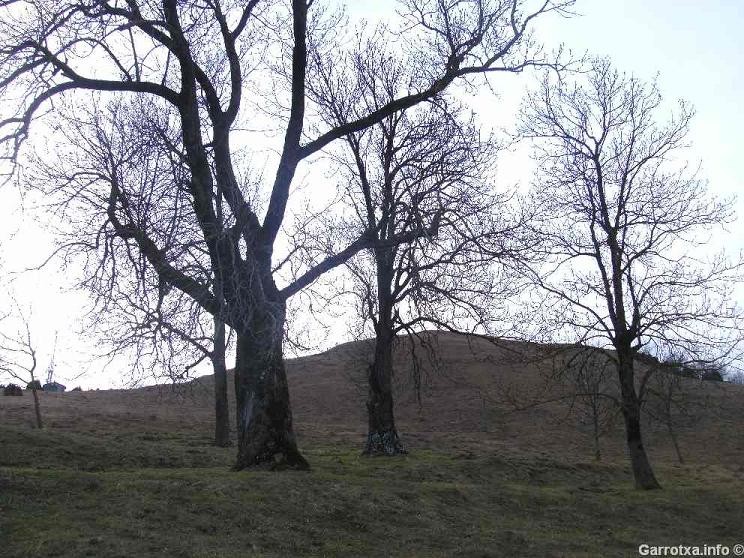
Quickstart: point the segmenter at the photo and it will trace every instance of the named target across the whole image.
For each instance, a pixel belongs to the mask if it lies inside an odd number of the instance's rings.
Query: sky
[[[742,172],[738,162],[744,143],[744,112],[740,105],[744,91],[744,73],[740,72],[744,53],[744,3],[740,0],[577,0],[574,17],[547,17],[536,26],[537,37],[552,48],[562,43],[576,53],[609,56],[619,69],[649,81],[658,75],[659,86],[666,99],[684,98],[697,109],[690,136],[689,160],[702,163],[702,176],[708,179],[711,192],[725,196],[742,192]],[[23,209],[28,203],[10,183],[0,187],[0,315],[10,310],[9,295],[29,314],[34,337],[38,347],[42,380],[51,358],[56,336],[55,364],[56,378],[70,387],[81,385],[84,389],[125,386],[131,379],[119,362],[102,370],[103,362],[91,358],[99,350],[94,339],[87,336],[81,325],[90,303],[84,293],[75,291],[69,273],[52,264],[38,271],[23,271],[43,263],[53,248],[53,238],[43,225],[33,221],[34,212]],[[525,73],[494,81],[497,97],[488,92],[467,99],[485,127],[510,128],[524,89],[533,84],[536,76]],[[519,149],[504,155],[498,169],[498,180],[507,183],[525,185],[533,173],[527,150]],[[374,2],[349,2],[349,13],[354,17],[386,17],[393,13],[394,2],[385,0]],[[740,218],[716,241],[733,251],[744,248]],[[737,214],[744,216],[743,197],[736,202]],[[344,338],[331,338],[329,344],[344,342]]]

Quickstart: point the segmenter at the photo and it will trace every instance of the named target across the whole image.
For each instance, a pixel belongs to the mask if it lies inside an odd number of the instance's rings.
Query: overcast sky
[[[644,79],[652,79],[658,72],[660,89],[667,99],[684,98],[696,108],[696,116],[692,125],[690,159],[702,162],[702,175],[709,180],[711,191],[725,196],[741,191],[742,175],[738,161],[744,142],[744,112],[740,105],[744,91],[744,75],[741,71],[744,49],[744,0],[578,0],[576,8],[578,15],[570,19],[554,18],[540,23],[537,29],[539,38],[548,45],[564,44],[574,51],[610,56],[618,68]],[[7,294],[9,279],[21,306],[32,309],[32,326],[39,348],[42,372],[47,368],[56,332],[58,336],[56,371],[59,382],[86,387],[122,386],[130,378],[114,366],[105,373],[100,373],[100,362],[90,366],[90,355],[97,350],[93,341],[79,331],[87,304],[86,295],[71,290],[64,271],[50,266],[41,271],[17,273],[24,269],[38,265],[50,254],[52,243],[49,234],[22,210],[22,199],[10,184],[0,188],[0,264],[4,268],[0,303],[7,309]],[[534,76],[523,74],[517,77],[505,76],[497,98],[485,93],[472,100],[479,117],[486,126],[508,126],[526,86],[534,82]],[[531,167],[524,152],[505,157],[499,168],[499,180],[526,184],[531,177]],[[394,2],[359,2],[363,9],[351,3],[351,13],[372,18],[389,15]],[[727,237],[717,239],[733,249],[743,248],[740,220]],[[737,202],[738,214],[744,214],[744,199]],[[330,340],[334,344],[345,339]]]

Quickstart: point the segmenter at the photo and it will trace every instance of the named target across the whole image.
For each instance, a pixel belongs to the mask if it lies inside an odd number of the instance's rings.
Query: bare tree
[[[341,126],[327,128],[314,126],[314,106],[307,93],[308,74],[317,71],[313,59],[332,66],[346,45],[329,33],[316,2],[275,3],[258,0],[195,3],[91,0],[75,1],[32,0],[0,3],[0,94],[7,99],[0,122],[0,142],[7,148],[4,156],[16,159],[37,118],[47,109],[55,114],[57,129],[66,125],[59,108],[65,101],[73,106],[73,114],[91,105],[96,92],[110,99],[112,94],[129,95],[172,123],[174,141],[185,154],[183,183],[172,186],[165,198],[152,198],[129,182],[136,155],[98,161],[98,152],[92,154],[99,167],[89,168],[86,149],[74,141],[63,160],[88,170],[70,174],[71,179],[57,194],[90,206],[82,211],[94,224],[114,231],[123,246],[142,255],[166,288],[177,288],[236,331],[236,394],[238,414],[238,469],[258,465],[300,468],[309,466],[297,448],[282,353],[287,299],[328,271],[374,243],[374,230],[364,234],[284,287],[277,284],[272,260],[298,166],[337,140],[375,124],[394,113],[434,97],[457,80],[494,72],[515,71],[546,62],[531,38],[531,23],[545,12],[563,12],[572,0],[544,0],[531,9],[524,0],[490,0],[455,2],[408,0],[402,9],[407,41],[402,53],[423,69],[415,81],[388,103]],[[249,200],[241,188],[234,160],[234,133],[241,125],[266,116],[283,130],[274,173],[264,197],[267,202],[263,218],[259,217],[260,205]],[[171,254],[160,245],[159,222],[168,221],[175,208],[187,208],[180,223],[199,235],[224,304],[199,271],[192,272],[183,254]],[[108,138],[125,154],[129,129],[112,121]],[[215,206],[218,190],[226,201],[224,221],[219,220]],[[432,235],[437,231],[421,227],[413,236]],[[395,243],[412,240],[412,236],[390,240]],[[141,201],[155,201],[156,210]],[[314,50],[330,56],[312,57]]]
[[[94,295],[93,328],[101,333],[111,347],[110,355],[127,353],[133,356],[133,378],[138,379],[159,370],[174,384],[188,379],[192,370],[206,360],[211,363],[214,377],[215,427],[215,445],[225,447],[231,444],[227,381],[226,352],[229,342],[221,312],[210,315],[190,296],[165,284],[141,252],[133,252],[128,245],[119,243],[116,228],[91,229],[88,220],[67,227],[61,237],[61,245],[68,257],[73,253],[84,257],[86,264],[81,285]],[[134,133],[121,132],[127,144],[117,142],[97,112],[70,127],[76,135],[88,130],[94,132],[86,145],[78,140],[93,158],[87,161],[88,168],[65,173],[65,167],[39,160],[35,161],[36,181],[68,185],[76,182],[76,173],[100,174],[107,161],[135,162],[128,171],[119,166],[120,174],[137,194],[136,201],[139,215],[158,214],[158,200],[179,195],[171,193],[174,185],[182,185],[188,174],[184,154],[174,139],[176,135],[167,119],[158,118],[142,105],[134,107],[122,103],[108,107],[116,111],[116,119],[121,127],[130,127]],[[203,238],[185,222],[194,217],[183,201],[175,201],[168,218],[150,225],[150,236],[158,238],[160,248],[210,286],[220,307],[225,305],[219,285],[215,283]],[[218,221],[223,222],[224,199],[218,187],[214,204]],[[65,198],[60,209],[65,212],[70,200]],[[107,211],[107,207],[100,203],[98,211]],[[77,140],[68,135],[70,143]]]
[[[42,429],[43,425],[41,410],[38,393],[40,383],[36,377],[36,370],[38,365],[36,345],[33,340],[28,318],[16,302],[17,316],[13,317],[19,322],[19,326],[12,334],[0,329],[0,372],[30,387],[33,396],[36,424],[37,428]],[[8,315],[2,318],[7,319]]]
[[[360,261],[350,266],[359,285],[366,316],[372,321],[376,340],[373,360],[369,369],[369,395],[368,399],[369,431],[365,454],[374,455],[404,452],[394,422],[392,385],[393,369],[393,344],[398,333],[413,333],[428,323],[444,324],[450,321],[442,314],[447,301],[457,306],[477,323],[482,321],[476,312],[486,304],[477,305],[477,297],[482,302],[488,292],[489,277],[478,269],[477,241],[471,228],[479,214],[494,197],[473,183],[477,181],[479,140],[458,126],[447,113],[435,109],[420,117],[404,113],[393,115],[384,121],[366,138],[348,138],[356,167],[356,186],[363,192],[364,206],[357,208],[364,218],[355,228],[367,226],[377,231],[377,243],[372,252],[374,273]],[[437,237],[421,237],[408,244],[388,245],[388,239],[419,227],[419,223],[431,223]]]
[[[568,383],[569,400],[572,409],[578,408],[580,413],[580,419],[589,422],[592,428],[592,435],[595,461],[601,461],[601,438],[613,424],[620,407],[616,392],[613,387],[611,374],[614,370],[614,362],[606,351],[589,346],[565,351],[565,355],[562,359],[558,376]]]
[[[686,357],[673,351],[661,360],[654,358],[646,364],[653,367],[653,375],[649,378],[643,403],[643,410],[650,419],[662,425],[667,430],[680,465],[684,462],[679,440],[679,432],[681,428],[690,428],[703,418],[706,409],[711,410],[709,385],[702,384],[704,380],[713,376],[714,371],[718,379],[722,377],[715,363],[707,363],[701,367],[699,363],[686,362]]]
[[[682,377],[670,369],[655,374],[647,390],[647,396],[643,408],[651,417],[665,426],[672,442],[679,464],[684,463],[678,440],[677,432],[678,420],[683,413],[688,416],[688,409],[684,402],[682,395]]]
[[[675,349],[702,361],[734,358],[740,343],[739,310],[730,300],[731,287],[739,280],[740,263],[730,264],[722,255],[706,260],[698,251],[706,244],[708,231],[732,220],[731,203],[710,198],[702,181],[675,157],[684,144],[692,112],[681,102],[677,115],[663,125],[655,122],[664,105],[655,84],[648,85],[614,70],[607,60],[595,60],[583,75],[556,80],[546,75],[540,88],[530,95],[523,111],[521,134],[534,139],[540,168],[533,192],[534,206],[542,213],[533,223],[544,244],[539,265],[530,266],[525,272],[546,292],[546,309],[552,310],[555,323],[580,332],[579,342],[612,346],[632,468],[637,488],[659,488],[645,450],[641,430],[641,406],[650,371],[637,374],[635,356],[642,347],[656,353]]]
[[[133,281],[124,278],[125,266],[122,258],[116,259],[115,252],[107,256],[117,264],[98,268],[98,274],[88,277],[84,285],[94,293],[96,302],[91,312],[89,331],[97,333],[107,347],[105,356],[112,358],[130,356],[132,380],[136,382],[147,376],[153,376],[156,381],[169,381],[174,386],[190,379],[194,370],[205,361],[210,363],[213,372],[215,413],[214,444],[220,447],[231,446],[227,382],[226,351],[230,344],[225,325],[218,317],[208,315],[192,300],[179,291],[166,291],[158,288],[157,278],[147,269]],[[114,270],[117,275],[115,283],[107,274]]]
[[[509,226],[494,216],[507,205],[484,181],[484,170],[493,160],[494,151],[478,137],[478,130],[471,122],[463,121],[457,109],[440,99],[415,113],[408,111],[394,114],[366,133],[347,138],[351,156],[349,185],[363,194],[349,193],[347,199],[354,207],[359,222],[347,224],[352,230],[367,227],[376,229],[376,247],[347,263],[357,285],[358,309],[361,317],[371,322],[375,335],[375,348],[368,375],[369,393],[367,402],[369,429],[365,455],[393,455],[404,451],[394,421],[392,384],[394,343],[400,333],[409,333],[416,384],[420,387],[420,364],[417,349],[425,350],[427,343],[417,333],[431,325],[439,329],[488,327],[486,311],[497,291],[492,259],[507,252],[504,241],[509,235]],[[420,223],[436,223],[437,236],[418,238],[407,244],[390,244],[389,239],[416,229]]]
[[[331,234],[353,238],[367,231],[374,231],[374,246],[345,262],[354,285],[350,290],[355,302],[357,324],[371,324],[375,341],[368,369],[368,409],[369,429],[364,455],[394,455],[406,452],[395,425],[393,393],[393,351],[401,333],[408,333],[413,367],[412,377],[420,403],[422,352],[430,364],[437,364],[429,339],[419,334],[427,327],[481,329],[489,327],[486,309],[494,308],[493,299],[504,294],[509,285],[502,282],[494,261],[517,249],[510,245],[520,220],[512,214],[509,193],[498,194],[486,179],[487,172],[495,165],[496,145],[489,138],[483,139],[473,118],[457,100],[440,92],[427,101],[389,115],[374,126],[345,136],[345,145],[329,155],[339,170],[337,178],[343,186],[342,214]],[[329,126],[343,126],[371,109],[380,110],[418,78],[393,54],[380,29],[370,37],[361,37],[347,73],[357,75],[354,85],[343,90],[343,95],[335,94],[333,72],[317,72],[309,87],[311,95],[324,110],[322,116]],[[318,253],[326,253],[333,243],[325,241]],[[427,235],[412,234],[423,228],[436,233]],[[410,236],[410,242],[400,243],[394,240]],[[308,235],[304,235],[303,242],[307,250]],[[335,301],[339,289],[331,289]]]

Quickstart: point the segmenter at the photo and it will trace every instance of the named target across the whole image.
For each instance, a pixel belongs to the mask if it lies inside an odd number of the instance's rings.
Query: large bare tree
[[[659,487],[644,446],[641,428],[641,407],[649,373],[637,374],[636,355],[642,348],[652,353],[682,352],[688,360],[711,360],[733,358],[741,339],[739,327],[740,311],[730,300],[731,289],[739,278],[740,266],[720,256],[706,257],[705,244],[712,230],[732,220],[731,203],[710,197],[703,182],[678,157],[684,147],[692,113],[683,102],[675,115],[665,122],[656,121],[665,110],[657,87],[614,70],[607,60],[597,59],[580,75],[557,80],[547,76],[525,103],[521,133],[535,140],[539,168],[532,195],[537,216],[533,223],[543,242],[539,262],[526,272],[548,294],[545,307],[563,331],[580,332],[575,341],[612,347],[630,456],[636,486],[645,490]]]
[[[297,448],[282,353],[287,299],[362,249],[374,245],[374,231],[368,231],[285,286],[277,284],[272,263],[297,168],[336,140],[374,125],[394,113],[434,97],[456,81],[498,71],[516,71],[545,61],[531,37],[531,25],[541,14],[563,11],[572,0],[544,0],[533,5],[526,0],[406,1],[401,6],[405,39],[399,54],[422,68],[416,79],[387,103],[341,126],[325,127],[314,118],[315,108],[307,93],[308,76],[318,71],[317,64],[333,65],[348,44],[331,33],[316,1],[271,2],[266,0],[188,2],[131,0],[19,0],[0,3],[0,93],[6,101],[0,123],[0,141],[6,149],[4,156],[16,159],[37,118],[50,111],[59,119],[52,126],[65,126],[59,106],[65,102],[77,110],[92,106],[92,98],[127,94],[169,120],[187,172],[181,184],[173,184],[166,197],[157,200],[157,211],[139,212],[144,193],[128,182],[127,173],[133,169],[134,158],[110,158],[99,176],[82,174],[58,192],[95,208],[87,215],[97,220],[100,203],[105,200],[106,211],[100,225],[113,230],[126,247],[143,255],[164,286],[182,291],[236,332],[236,396],[239,427],[237,469],[258,465],[304,468],[308,465]],[[281,127],[278,155],[264,194],[265,208],[245,197],[234,158],[237,131],[242,124]],[[164,250],[157,235],[159,223],[170,218],[175,206],[189,208],[182,223],[200,236],[222,303],[208,281],[185,265],[189,257]],[[126,151],[123,136],[129,131],[112,121],[109,135]],[[391,242],[401,242],[436,232],[425,226]],[[73,143],[64,160],[75,162],[82,151]],[[225,199],[225,218],[219,220],[215,203]]]
[[[432,326],[439,329],[488,327],[486,313],[499,286],[492,268],[492,259],[506,253],[510,227],[495,215],[506,207],[505,201],[485,181],[485,170],[493,160],[494,149],[480,138],[476,127],[442,98],[417,110],[395,113],[364,133],[348,137],[350,185],[356,191],[348,192],[347,201],[354,207],[358,222],[346,224],[350,230],[371,228],[377,231],[375,247],[347,263],[355,281],[360,315],[372,323],[375,336],[374,352],[368,375],[369,393],[367,403],[369,429],[365,453],[371,455],[392,455],[405,451],[394,422],[392,382],[394,342],[400,333],[411,335],[411,348],[415,349],[417,332]],[[421,236],[406,244],[390,244],[390,239],[417,229],[422,222],[436,229],[436,235]]]
[[[418,349],[428,344],[419,334],[427,327],[487,331],[489,324],[487,311],[496,307],[492,298],[502,296],[512,284],[502,282],[494,261],[517,251],[515,233],[520,220],[508,202],[514,198],[507,192],[498,192],[488,177],[495,166],[498,149],[492,137],[483,138],[473,115],[453,96],[442,92],[415,106],[395,112],[368,129],[349,134],[335,152],[329,153],[337,169],[336,178],[342,186],[341,214],[330,232],[335,237],[355,238],[367,230],[374,231],[374,245],[345,263],[351,275],[356,324],[372,325],[374,346],[368,368],[368,433],[364,455],[394,455],[406,452],[395,425],[393,396],[394,348],[400,334],[409,334],[414,384],[420,388],[421,361]],[[341,61],[349,65],[343,71],[358,78],[340,91],[332,86],[339,67],[316,74],[309,87],[311,96],[323,109],[322,116],[329,126],[343,126],[371,109],[380,110],[417,79],[416,73],[392,54],[396,46],[386,43],[380,30],[369,37],[361,37],[355,55]],[[302,235],[296,245],[317,246],[323,230]],[[326,238],[315,252],[322,255],[334,244]],[[429,235],[411,235],[422,227],[436,232]],[[335,304],[337,292],[332,286],[327,290]],[[399,243],[394,239],[411,236],[411,242]]]
[[[478,241],[486,242],[479,218],[488,214],[490,201],[497,205],[496,198],[478,183],[482,162],[480,140],[454,120],[452,114],[433,108],[422,115],[396,113],[382,122],[366,137],[349,137],[349,146],[353,156],[356,187],[363,193],[357,228],[370,227],[377,231],[377,244],[371,251],[373,266],[365,266],[361,257],[349,265],[358,284],[364,315],[372,322],[375,334],[374,356],[369,369],[369,394],[367,402],[369,430],[365,453],[372,455],[400,453],[403,449],[394,422],[392,385],[394,340],[399,333],[412,333],[431,324],[441,327],[454,327],[445,311],[448,302],[476,323],[483,322],[477,311],[488,306],[483,302],[489,293],[490,276],[476,268],[490,258],[478,251]],[[436,235],[420,237],[407,244],[389,244],[388,239],[418,228],[421,222],[436,228]],[[450,307],[448,314],[458,313]],[[356,194],[351,200],[360,200]]]

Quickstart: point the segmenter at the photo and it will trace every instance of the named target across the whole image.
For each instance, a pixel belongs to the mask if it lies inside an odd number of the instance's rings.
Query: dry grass
[[[524,401],[541,394],[549,360],[539,360],[536,347],[494,344],[441,334],[432,338],[440,360],[438,367],[425,366],[420,405],[410,381],[410,345],[402,344],[398,354],[398,415],[400,429],[412,453],[403,459],[366,459],[358,456],[365,433],[364,398],[364,344],[345,344],[323,354],[289,361],[290,385],[300,445],[314,467],[310,473],[229,472],[234,450],[211,447],[211,381],[205,377],[173,392],[170,387],[42,395],[47,430],[32,430],[32,398],[0,397],[0,555],[5,556],[525,556],[633,556],[639,543],[735,543],[744,520],[741,429],[743,397],[740,386],[690,384],[688,388],[710,403],[700,421],[679,433],[686,464],[678,465],[664,430],[649,427],[647,445],[665,490],[649,493],[635,492],[625,458],[620,426],[603,440],[604,462],[593,463],[589,431],[560,401],[518,412],[503,397],[507,392]]]

